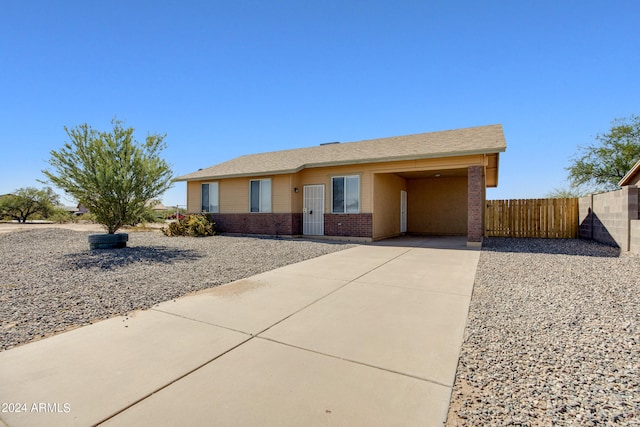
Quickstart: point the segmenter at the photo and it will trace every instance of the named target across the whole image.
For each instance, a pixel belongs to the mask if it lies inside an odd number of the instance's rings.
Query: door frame
[[[400,193],[400,233],[406,233],[407,231],[407,190],[401,190]]]
[[[325,184],[310,184],[303,186],[303,211],[302,215],[303,235],[324,235],[324,221],[325,199]],[[319,205],[309,206],[306,203],[311,200],[306,198],[312,187],[321,191],[321,198],[317,198],[321,203],[320,209],[318,209]],[[318,215],[319,214],[321,218],[313,222],[316,224],[312,224],[310,220],[312,215]],[[315,228],[311,227],[315,225]]]

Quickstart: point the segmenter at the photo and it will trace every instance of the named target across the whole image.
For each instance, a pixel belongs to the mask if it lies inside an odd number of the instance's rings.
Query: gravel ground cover
[[[447,425],[452,426],[611,426],[640,425],[640,259],[637,255],[620,253],[617,249],[581,240],[521,239],[490,238],[485,240],[480,258]]]
[[[329,242],[315,242],[299,239],[269,239],[222,236],[201,238],[167,237],[157,232],[139,232],[129,233],[128,247],[120,250],[88,250],[87,236],[91,233],[63,229],[45,228],[0,234],[0,351],[78,326],[151,306],[195,291],[216,286],[286,265],[347,248],[352,245]]]

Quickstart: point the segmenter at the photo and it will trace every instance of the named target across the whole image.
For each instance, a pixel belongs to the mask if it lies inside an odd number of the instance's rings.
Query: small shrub
[[[186,236],[186,228],[184,220],[180,220],[173,222],[169,223],[167,227],[163,227],[161,230],[165,236]]]
[[[211,221],[206,215],[197,214],[195,215],[189,215],[177,221],[170,223],[167,227],[163,227],[162,230],[163,234],[167,236],[187,236],[194,237],[211,236],[216,234],[216,229],[215,222]]]
[[[55,223],[61,223],[59,224],[71,222],[73,217],[71,213],[62,209],[55,209],[54,211],[47,219]]]
[[[96,223],[96,219],[94,215],[91,213],[83,213],[79,218],[79,220],[91,223]]]

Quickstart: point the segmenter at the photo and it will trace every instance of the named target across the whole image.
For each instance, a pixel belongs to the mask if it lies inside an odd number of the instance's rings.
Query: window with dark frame
[[[271,179],[259,179],[250,181],[250,212],[264,212],[268,213],[271,212]]]
[[[218,182],[213,182],[211,183],[203,183],[201,186],[201,212],[212,213],[219,213],[219,186]]]
[[[348,176],[340,176],[332,177],[332,213],[359,213],[360,190],[359,185],[359,175],[350,175]]]

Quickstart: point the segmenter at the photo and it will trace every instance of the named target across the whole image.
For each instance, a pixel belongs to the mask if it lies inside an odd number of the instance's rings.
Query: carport
[[[380,239],[399,234],[457,236],[467,236],[470,244],[480,243],[483,232],[484,203],[487,185],[495,186],[497,159],[496,162],[487,161],[487,166],[481,165],[395,172],[374,174],[373,198],[374,202],[374,239]]]

